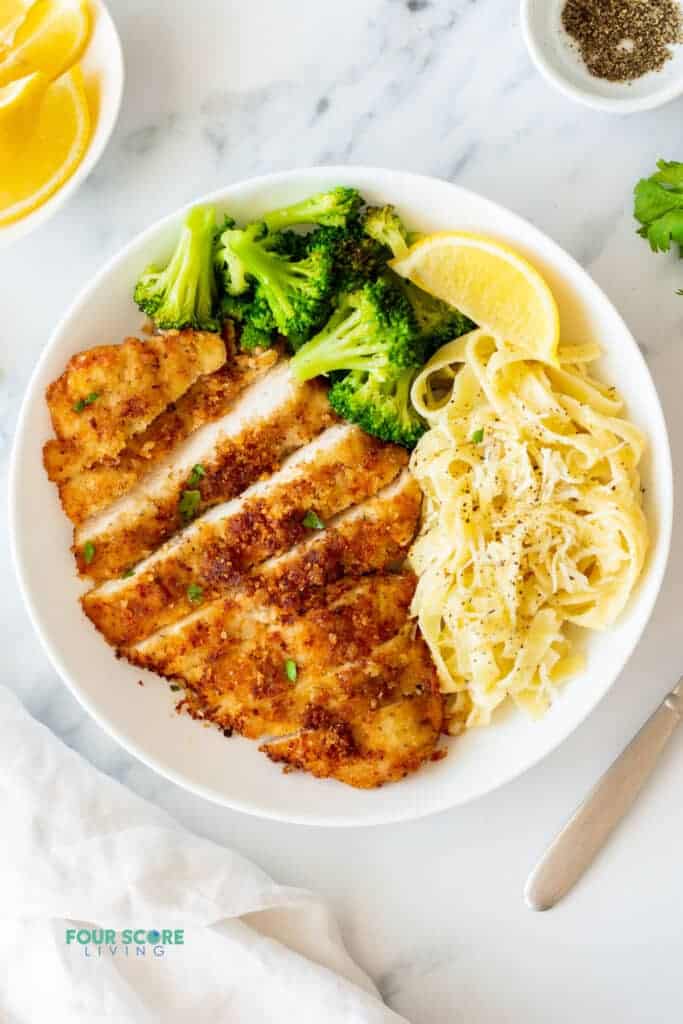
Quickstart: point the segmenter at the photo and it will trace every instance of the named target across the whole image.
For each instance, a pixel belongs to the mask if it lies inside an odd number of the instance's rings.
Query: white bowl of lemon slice
[[[7,245],[43,224],[66,202],[96,165],[113,131],[120,107],[124,80],[124,67],[120,40],[112,18],[101,0],[7,0],[0,4],[0,164],[10,169],[0,188],[0,247]]]

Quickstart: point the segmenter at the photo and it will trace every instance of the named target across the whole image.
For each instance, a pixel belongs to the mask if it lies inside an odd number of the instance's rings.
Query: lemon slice
[[[80,68],[75,67],[52,83],[40,71],[0,91],[0,226],[17,220],[45,202],[72,174],[81,161],[87,149],[90,132],[90,118]]]
[[[0,0],[0,57],[4,56],[4,51],[12,42],[16,31],[24,19],[27,11],[31,4],[32,0]]]
[[[12,136],[17,137],[24,134],[31,127],[32,119],[36,116],[45,91],[49,84],[48,78],[39,71],[16,81],[0,89],[0,138]]]
[[[550,288],[535,268],[516,252],[496,240],[466,232],[443,232],[425,236],[408,250],[408,254],[390,263],[395,272],[432,294],[458,308],[476,323],[531,358],[556,364],[559,335],[559,311]]]
[[[38,0],[30,9],[14,34],[11,47],[0,61],[0,86],[37,70],[41,71],[51,79],[57,78],[79,59],[88,40],[90,29],[90,17],[85,0]]]

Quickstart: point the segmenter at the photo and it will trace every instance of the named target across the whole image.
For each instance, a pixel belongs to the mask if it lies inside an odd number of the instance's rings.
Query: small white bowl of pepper
[[[625,114],[649,110],[667,103],[683,94],[683,2],[679,0],[521,0],[521,22],[524,39],[532,59],[543,76],[566,96],[598,110]]]

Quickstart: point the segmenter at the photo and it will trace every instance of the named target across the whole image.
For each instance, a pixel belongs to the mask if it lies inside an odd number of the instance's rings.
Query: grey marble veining
[[[673,293],[683,285],[683,266],[674,257],[652,256],[633,230],[631,187],[662,156],[683,159],[682,104],[623,119],[584,110],[556,94],[536,75],[523,49],[514,0],[253,0],[248,4],[218,0],[112,0],[110,7],[123,37],[128,81],[119,125],[99,166],[71,202],[44,228],[0,254],[0,470],[5,491],[10,441],[28,376],[55,322],[93,272],[136,232],[193,197],[246,176],[292,166],[335,162],[383,165],[439,175],[487,195],[533,221],[572,253],[607,291],[639,340],[657,382],[671,432],[676,473],[683,479],[683,300]],[[676,535],[663,593],[647,633],[618,685],[587,721],[555,754],[520,780],[472,806],[409,825],[338,833],[266,823],[208,805],[175,787],[129,757],[91,722],[59,681],[37,643],[13,581],[4,503],[0,513],[0,606],[3,674],[36,716],[97,766],[159,803],[199,833],[233,844],[284,882],[318,888],[336,907],[351,950],[376,977],[389,1003],[417,1024],[524,1024],[667,1021],[681,1017],[679,866],[683,850],[679,784],[683,771],[683,739],[675,740],[656,778],[620,835],[572,897],[549,916],[530,915],[520,896],[526,873],[546,841],[683,668],[679,639],[683,570],[683,541]]]

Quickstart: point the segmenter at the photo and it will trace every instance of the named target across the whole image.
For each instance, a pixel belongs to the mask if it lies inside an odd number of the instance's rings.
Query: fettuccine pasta
[[[409,557],[419,580],[412,607],[437,665],[452,730],[489,723],[493,710],[509,697],[536,716],[547,708],[559,683],[583,664],[571,643],[570,624],[601,630],[613,623],[622,610],[641,572],[648,544],[648,530],[642,509],[638,466],[645,442],[640,430],[621,417],[622,403],[615,391],[590,378],[586,365],[600,355],[594,344],[560,348],[558,366],[531,361],[480,329],[441,348],[413,382],[413,402],[430,426],[413,453],[411,467],[424,493],[423,525]]]

